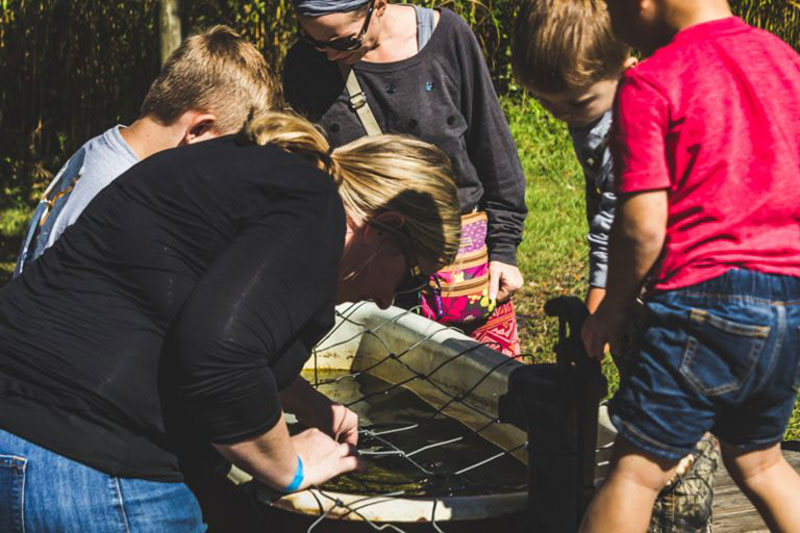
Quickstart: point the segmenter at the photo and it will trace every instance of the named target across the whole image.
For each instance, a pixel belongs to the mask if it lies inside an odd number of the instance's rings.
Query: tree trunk
[[[179,0],[159,0],[159,29],[160,49],[161,65],[163,66],[166,61],[173,51],[178,48],[182,40],[181,31],[181,23],[179,15]]]

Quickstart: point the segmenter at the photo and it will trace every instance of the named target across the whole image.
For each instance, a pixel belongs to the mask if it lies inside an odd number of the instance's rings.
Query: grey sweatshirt
[[[525,178],[507,122],[499,103],[481,50],[470,28],[463,19],[447,9],[442,9],[439,22],[425,47],[408,59],[390,63],[358,62],[353,68],[379,126],[386,133],[409,134],[435,144],[450,155],[458,187],[462,213],[470,212],[476,207],[486,210],[489,218],[488,245],[491,259],[516,265],[516,249],[521,240],[524,220],[527,212],[524,196]],[[324,128],[334,146],[339,146],[365,135],[364,128],[349,103],[349,97],[337,65],[327,60],[325,54],[299,41],[289,52],[284,67],[284,92],[293,107]]]

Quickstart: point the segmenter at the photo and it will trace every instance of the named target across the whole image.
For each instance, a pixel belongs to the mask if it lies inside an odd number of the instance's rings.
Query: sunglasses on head
[[[353,37],[348,36],[326,41],[319,41],[309,36],[298,23],[298,36],[307,43],[316,48],[331,48],[338,51],[352,51],[361,47],[363,43],[363,39],[368,29],[374,7],[375,0],[371,0],[369,6],[364,24],[359,33]]]

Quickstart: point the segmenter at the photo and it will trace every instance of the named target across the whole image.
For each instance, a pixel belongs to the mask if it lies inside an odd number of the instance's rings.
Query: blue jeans
[[[742,270],[732,270],[719,277],[688,287],[654,295],[648,300],[646,325],[630,358],[630,367],[609,407],[612,420],[624,438],[638,447],[664,459],[676,460],[690,452],[705,432],[709,430],[722,440],[743,450],[762,449],[781,441],[800,388],[800,278],[764,274]]]
[[[182,483],[168,483],[129,478],[114,477],[52,452],[0,429],[0,532],[202,532],[206,530],[198,503],[188,487]]]

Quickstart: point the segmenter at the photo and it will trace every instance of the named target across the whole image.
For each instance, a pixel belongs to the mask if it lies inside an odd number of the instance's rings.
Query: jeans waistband
[[[689,286],[664,293],[679,295],[684,297],[689,296],[707,297],[712,296],[733,296],[745,297],[772,302],[795,303],[800,305],[800,278],[789,276],[763,273],[751,270],[733,269],[717,277]]]

